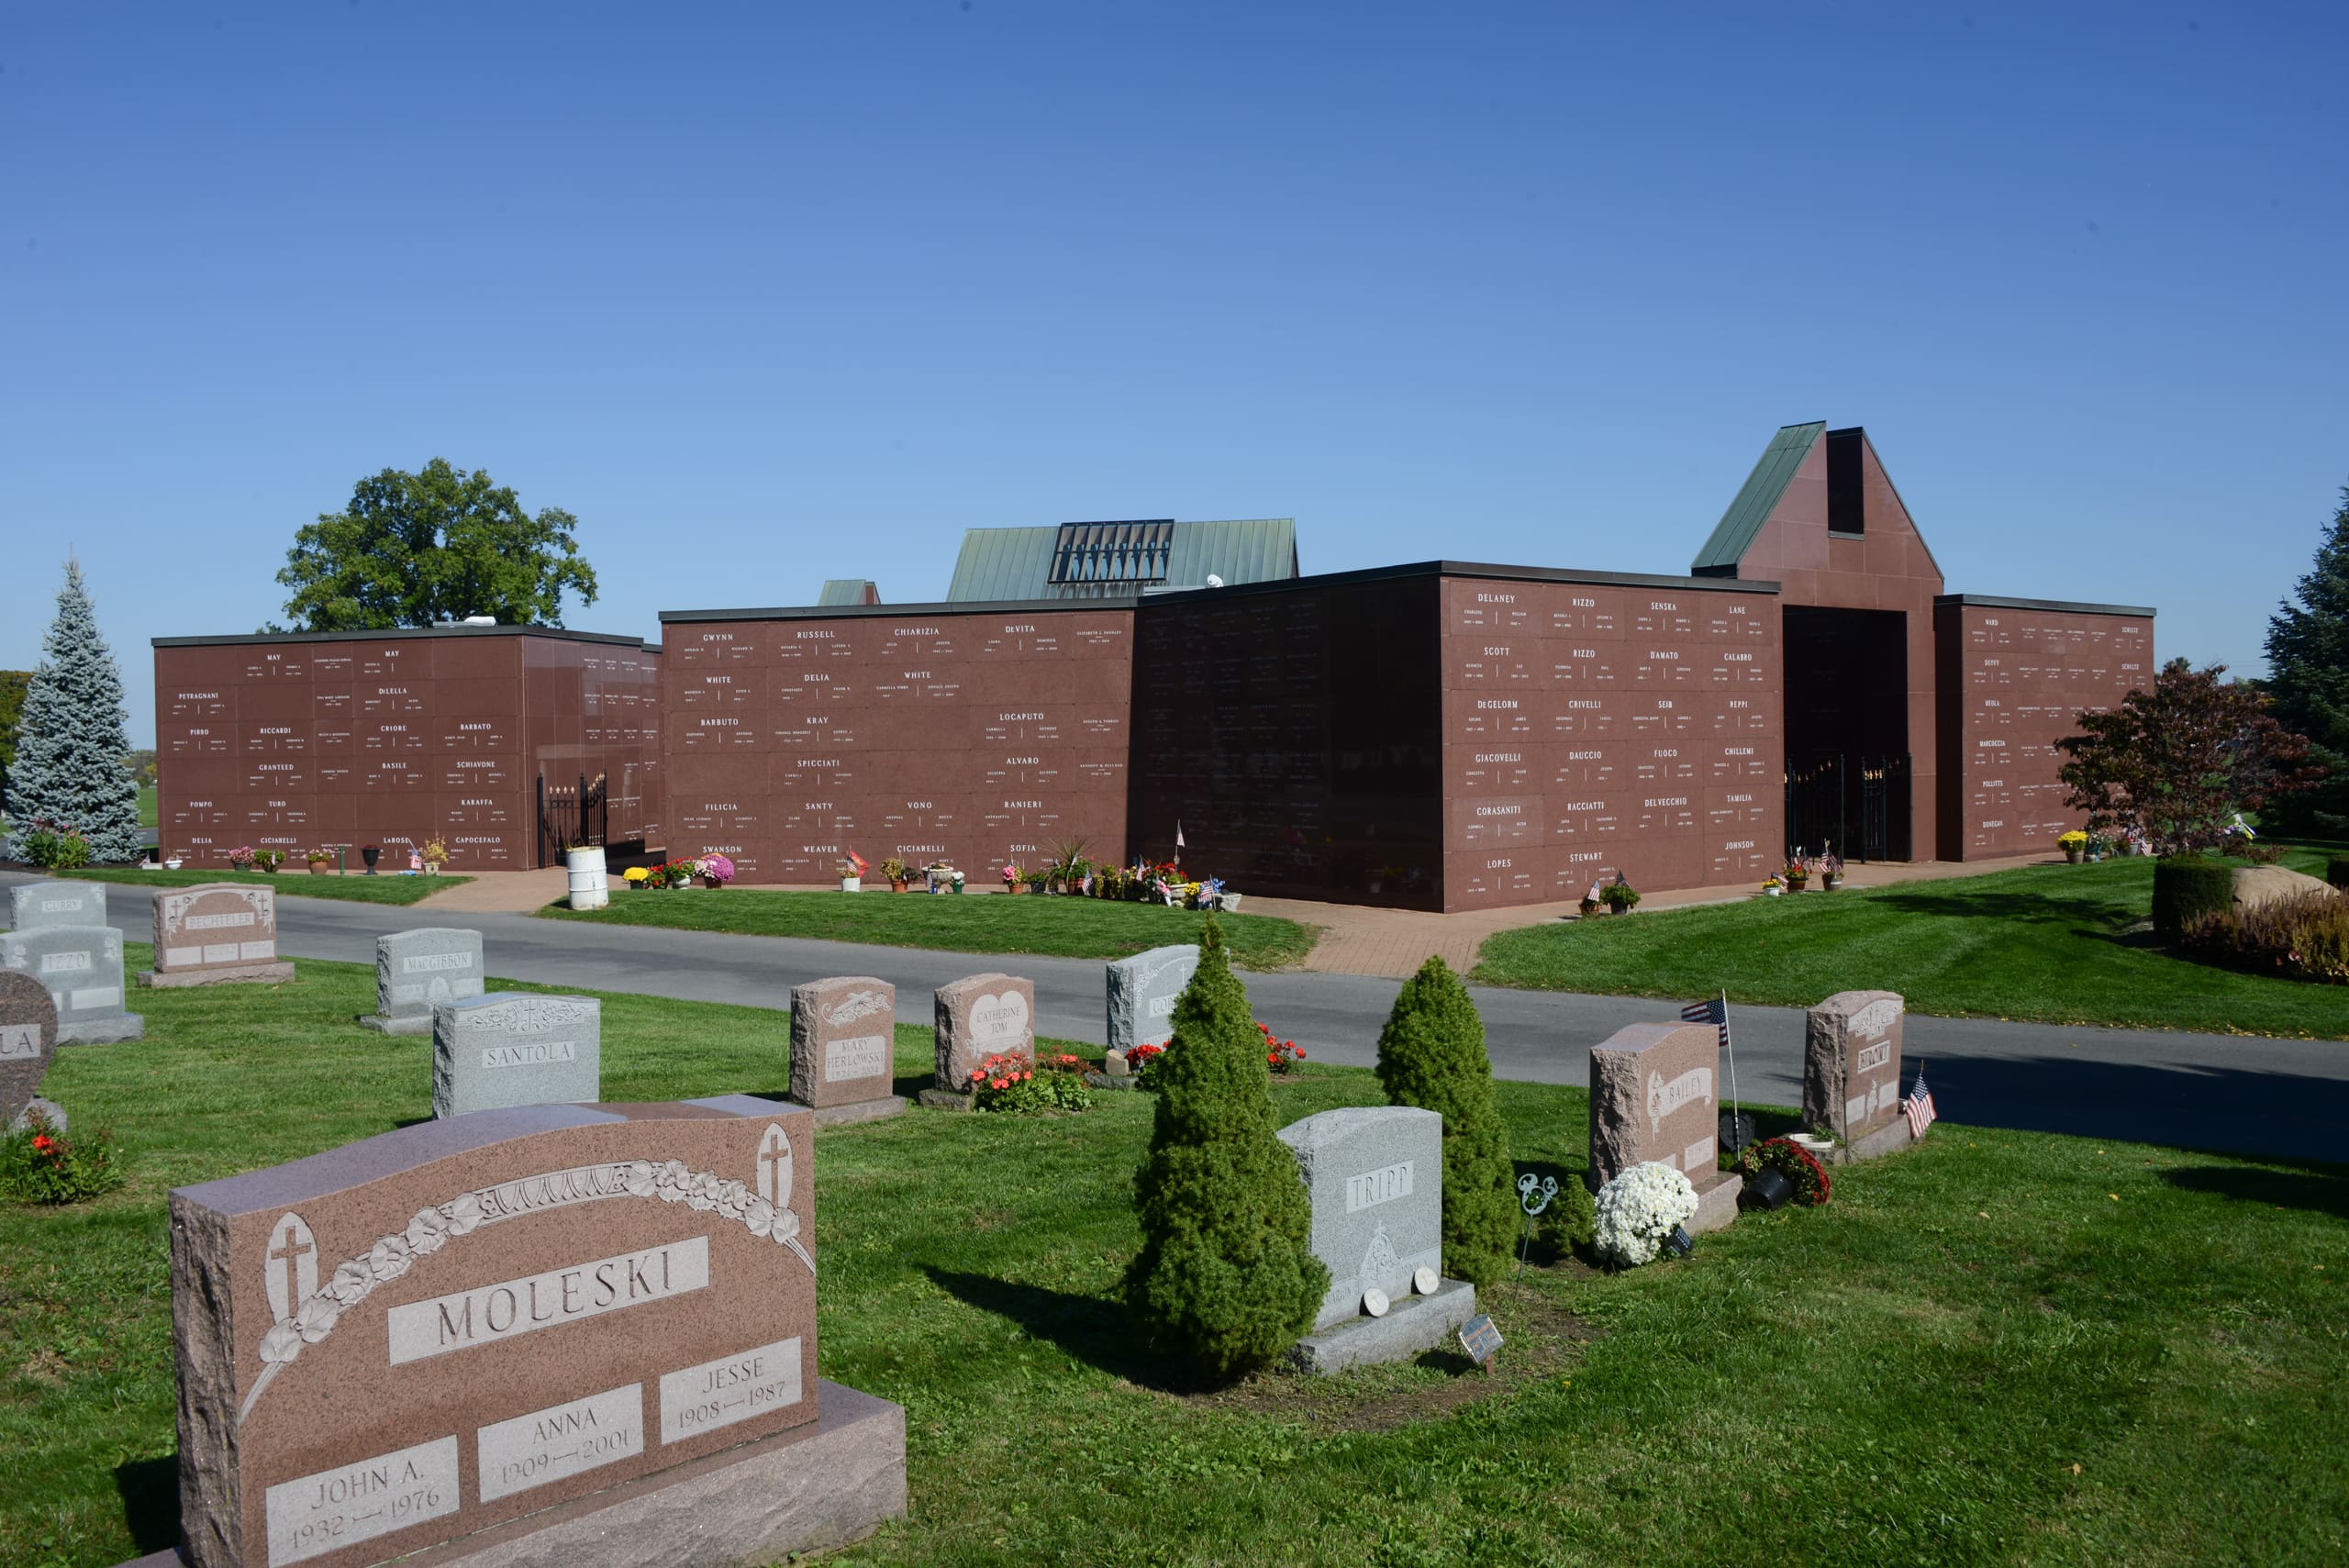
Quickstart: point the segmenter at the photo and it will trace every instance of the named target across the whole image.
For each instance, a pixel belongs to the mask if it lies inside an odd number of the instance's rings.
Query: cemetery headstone
[[[1159,947],[1107,965],[1108,1050],[1121,1056],[1138,1044],[1165,1045],[1172,1036],[1174,1006],[1199,964],[1199,951],[1196,943]]]
[[[433,1107],[435,1118],[447,1118],[494,1109],[547,1104],[592,1104],[600,1100],[600,1002],[594,998],[503,992],[438,1005],[434,1010]]]
[[[814,1108],[819,1125],[893,1115],[904,1109],[904,1101],[891,1092],[894,1077],[895,989],[889,983],[869,976],[832,977],[795,986],[791,994],[790,1090],[793,1101]]]
[[[1401,1359],[1448,1340],[1475,1310],[1473,1285],[1442,1279],[1442,1121],[1439,1113],[1412,1106],[1341,1108],[1305,1118],[1278,1132],[1298,1161],[1311,1205],[1310,1248],[1330,1271],[1330,1284],[1314,1320],[1314,1333],[1299,1345],[1294,1359],[1313,1370],[1325,1372],[1370,1362]],[[1428,1269],[1432,1292],[1420,1292],[1416,1275]]]
[[[399,1035],[429,1033],[433,1026],[433,1010],[440,1003],[464,1000],[484,995],[483,939],[478,930],[427,928],[380,936],[376,945],[378,1014],[359,1019],[362,1026],[384,1033]]]
[[[1842,1161],[1863,1159],[1907,1148],[1913,1140],[1900,1106],[1901,1048],[1905,1006],[1901,995],[1887,991],[1863,990],[1836,993],[1809,1010],[1807,1018],[1803,1112],[1808,1128],[1831,1129],[1841,1141],[1833,1156]]]
[[[274,890],[264,885],[222,883],[157,892],[153,906],[155,969],[140,974],[140,983],[160,988],[234,983],[278,984],[294,978],[294,964],[277,959]]]
[[[741,1095],[680,1104],[529,1106],[410,1126],[301,1161],[172,1192],[170,1204],[183,1541],[192,1568],[358,1568],[449,1542],[435,1564],[765,1562],[853,1540],[905,1508],[903,1410],[818,1378],[811,1118],[806,1109]]]
[[[58,1044],[106,1043],[143,1038],[143,1018],[126,1010],[123,946],[120,934],[111,927],[47,926],[0,935],[0,968],[31,976],[48,990],[56,1010]]]
[[[1697,1192],[1700,1207],[1687,1227],[1692,1234],[1720,1228],[1733,1220],[1742,1177],[1718,1170],[1719,1031],[1713,1024],[1641,1024],[1628,1025],[1590,1052],[1588,1184],[1595,1190],[1631,1165],[1650,1162],[1664,1162],[1684,1173]]]
[[[29,1106],[49,1105],[36,1094],[57,1050],[57,1012],[48,988],[31,975],[13,971],[0,971],[0,1129],[14,1130]]]
[[[930,1103],[967,1103],[975,1067],[989,1055],[1019,1052],[1033,1060],[1035,1000],[1032,982],[996,972],[965,977],[936,990],[934,1006],[936,1046],[935,1086],[922,1096]]]
[[[12,886],[9,890],[11,910],[8,929],[20,931],[41,926],[59,925],[92,927],[107,925],[104,884],[90,882],[56,881]]]

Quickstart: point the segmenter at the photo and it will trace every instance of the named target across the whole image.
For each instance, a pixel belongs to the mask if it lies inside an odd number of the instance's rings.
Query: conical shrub
[[[1212,1379],[1223,1380],[1272,1360],[1308,1329],[1330,1284],[1327,1270],[1309,1249],[1310,1209],[1296,1156],[1275,1135],[1265,1062],[1245,990],[1231,970],[1219,929],[1211,917],[1202,932],[1199,966],[1173,1010],[1173,1038],[1157,1071],[1152,1140],[1137,1175],[1137,1203],[1144,1245],[1126,1274],[1126,1299],[1160,1353],[1180,1359]]]
[[[1443,1273],[1484,1287],[1498,1281],[1510,1262],[1521,1218],[1505,1124],[1497,1109],[1481,1018],[1464,986],[1440,956],[1431,956],[1403,986],[1379,1038],[1376,1072],[1392,1103],[1436,1111],[1443,1120]]]

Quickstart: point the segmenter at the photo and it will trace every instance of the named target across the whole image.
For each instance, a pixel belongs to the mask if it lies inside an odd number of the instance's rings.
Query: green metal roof
[[[821,606],[859,606],[878,602],[877,591],[872,579],[834,579],[826,581],[817,602]]]
[[[1063,532],[1058,526],[967,529],[946,599],[950,602],[1008,601],[1130,595],[1142,586],[1201,587],[1212,573],[1228,584],[1289,579],[1298,574],[1293,518],[1174,522],[1163,580],[1145,584],[1127,580],[1064,584],[1052,581],[1053,558]]]
[[[1733,572],[1778,503],[1798,469],[1827,428],[1823,420],[1780,428],[1691,565],[1692,573]]]

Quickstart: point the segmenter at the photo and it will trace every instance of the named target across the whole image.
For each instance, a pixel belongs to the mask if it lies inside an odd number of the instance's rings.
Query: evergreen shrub
[[[1379,1038],[1376,1071],[1391,1104],[1431,1109],[1442,1117],[1443,1140],[1442,1223],[1443,1273],[1486,1288],[1504,1275],[1513,1260],[1522,1219],[1505,1124],[1497,1109],[1481,1018],[1464,986],[1441,957],[1431,955],[1401,989]]]
[[[1329,1285],[1328,1269],[1310,1251],[1310,1205],[1295,1154],[1276,1137],[1265,1059],[1244,987],[1233,973],[1219,924],[1211,916],[1201,932],[1199,966],[1174,1006],[1172,1043],[1151,1073],[1156,1093],[1152,1142],[1136,1176],[1136,1202],[1144,1243],[1125,1275],[1125,1298],[1155,1350],[1219,1381],[1264,1364],[1286,1350],[1308,1329]]]
[[[57,614],[45,638],[42,660],[28,681],[19,719],[17,751],[6,778],[6,815],[18,826],[11,851],[17,859],[28,859],[26,839],[36,823],[72,830],[87,840],[89,860],[101,863],[134,863],[144,854],[139,824],[137,784],[123,761],[129,750],[121,673],[101,633],[76,561],[68,561],[65,584],[57,595]]]
[[[2162,940],[2178,942],[2187,926],[2199,916],[2226,912],[2232,901],[2232,872],[2227,864],[2199,854],[2165,856],[2155,863],[2152,911],[2154,930]]]

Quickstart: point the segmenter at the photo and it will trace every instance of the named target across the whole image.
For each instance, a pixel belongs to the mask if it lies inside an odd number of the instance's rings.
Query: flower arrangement
[[[1307,1053],[1292,1040],[1283,1040],[1276,1039],[1267,1025],[1259,1020],[1256,1025],[1265,1045],[1268,1066],[1273,1073],[1282,1075],[1291,1073]]]
[[[698,858],[694,863],[696,874],[704,879],[707,885],[722,886],[733,881],[737,874],[736,863],[724,853],[712,852]]]
[[[1616,881],[1600,889],[1599,898],[1611,914],[1626,914],[1641,901],[1642,895],[1619,873]]]
[[[287,858],[285,851],[272,848],[252,851],[252,862],[264,873],[273,874]]]
[[[234,847],[227,851],[227,858],[231,868],[239,871],[250,871],[255,863],[256,851],[249,845]]]
[[[1007,862],[1000,869],[1000,876],[1008,891],[1017,892],[1028,883],[1028,873],[1016,862]]]
[[[423,845],[421,853],[426,865],[436,870],[449,862],[450,856],[445,841],[438,839],[430,839]]]
[[[1748,1146],[1738,1154],[1737,1170],[1751,1177],[1765,1167],[1777,1170],[1786,1176],[1793,1190],[1795,1201],[1809,1207],[1823,1205],[1831,1197],[1831,1181],[1823,1164],[1809,1151],[1784,1138],[1776,1138]]]
[[[884,877],[891,884],[893,890],[902,890],[908,880],[908,869],[906,862],[901,858],[895,856],[888,856],[880,863]]]
[[[2067,849],[2085,849],[2090,837],[2084,829],[2075,828],[2059,835],[2057,841],[2059,846]]]
[[[1607,1183],[1597,1195],[1593,1241],[1601,1259],[1620,1267],[1636,1267],[1655,1260],[1666,1237],[1697,1213],[1698,1196],[1687,1177],[1670,1165],[1652,1161],[1630,1167]]]
[[[27,1112],[24,1128],[0,1140],[0,1192],[22,1202],[49,1205],[66,1204],[95,1196],[122,1184],[119,1150],[108,1131],[70,1140],[53,1127],[38,1108]]]
[[[650,880],[651,873],[648,868],[640,865],[629,867],[623,873],[622,881],[629,887],[641,889]]]
[[[332,850],[323,847],[310,848],[304,851],[304,858],[306,863],[313,865],[330,863],[334,858]]]
[[[1085,1062],[1072,1054],[1059,1053],[1042,1059],[1042,1073],[1024,1052],[1007,1052],[985,1056],[973,1072],[973,1104],[975,1110],[1018,1113],[1087,1110],[1094,1100],[1081,1075]]]
[[[1161,1044],[1141,1044],[1130,1048],[1126,1053],[1129,1067],[1140,1089],[1152,1090],[1155,1089],[1157,1073],[1164,1057],[1166,1047]]]

